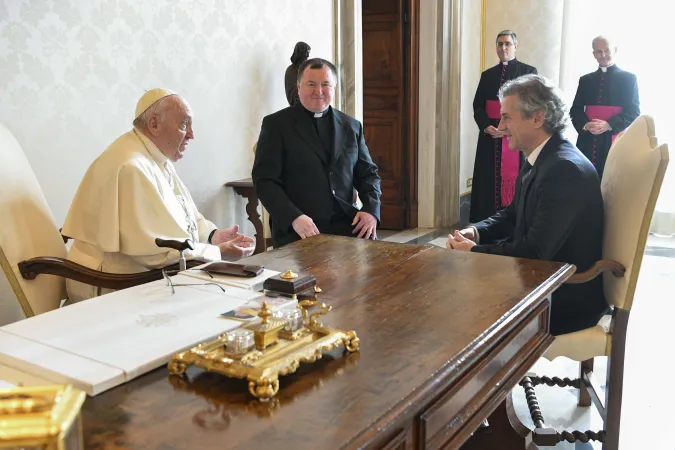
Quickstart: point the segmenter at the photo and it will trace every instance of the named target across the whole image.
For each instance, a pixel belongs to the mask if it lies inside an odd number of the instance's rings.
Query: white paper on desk
[[[221,333],[241,326],[241,322],[223,318],[221,314],[244,304],[246,299],[231,295],[232,287],[224,293],[216,286],[176,286],[174,295],[163,279],[84,301],[8,325],[0,328],[3,337],[0,341],[0,363],[55,382],[70,382],[90,395],[94,395],[166,364],[172,355],[214,338]],[[195,284],[195,278],[178,275],[171,278],[174,284]]]
[[[265,269],[263,269],[263,273],[255,277],[248,278],[242,277],[230,276],[212,273],[210,274],[199,269],[205,267],[211,263],[209,263],[184,271],[178,273],[184,275],[202,280],[240,288],[255,291],[257,292],[262,290],[264,281],[268,278],[279,274],[281,272]]]

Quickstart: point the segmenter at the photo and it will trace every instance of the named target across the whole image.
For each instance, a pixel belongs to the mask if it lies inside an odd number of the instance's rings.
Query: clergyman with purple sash
[[[601,178],[609,150],[617,134],[625,130],[640,114],[639,96],[636,75],[618,68],[613,60],[617,47],[605,37],[599,36],[592,40],[593,54],[599,65],[597,70],[581,77],[570,114],[574,126],[578,133],[577,146],[593,164]]]
[[[521,62],[515,58],[518,41],[516,34],[508,29],[497,34],[496,43],[496,52],[500,62],[482,73],[473,102],[474,118],[480,130],[475,159],[472,186],[470,215],[469,220],[473,223],[491,216],[497,211],[509,205],[513,199],[516,179],[520,168],[521,156],[517,149],[511,149],[506,139],[502,139],[502,134],[497,128],[500,118],[500,107],[497,95],[500,88],[505,82],[526,74],[537,74],[537,68]]]

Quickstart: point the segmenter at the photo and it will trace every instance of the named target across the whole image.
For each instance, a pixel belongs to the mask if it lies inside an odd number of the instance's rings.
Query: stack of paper
[[[172,355],[214,338],[224,332],[241,326],[244,322],[221,316],[238,308],[262,294],[226,285],[224,293],[218,286],[194,277],[177,275],[172,278],[175,294],[162,280],[123,290],[88,300],[11,324],[0,328],[0,378],[16,384],[23,380],[10,377],[6,373],[24,373],[58,384],[70,383],[92,396],[132,379],[167,363]],[[286,306],[284,301],[270,307],[276,309]]]

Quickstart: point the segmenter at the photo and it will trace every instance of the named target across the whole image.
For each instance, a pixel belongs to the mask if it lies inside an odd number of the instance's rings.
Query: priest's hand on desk
[[[213,234],[211,238],[211,243],[214,245],[219,245],[224,242],[231,241],[239,236],[243,236],[242,242],[247,243],[254,243],[255,241],[253,238],[239,233],[239,225],[235,225],[230,228],[222,229],[217,229]]]
[[[255,249],[255,244],[251,242],[253,241],[251,238],[241,234],[229,241],[223,242],[217,245],[220,250],[222,259],[231,261],[250,256]],[[249,239],[252,241],[247,241]]]
[[[292,227],[296,233],[300,236],[301,239],[320,234],[318,229],[311,218],[308,216],[303,214],[303,215],[297,217],[292,223]]]
[[[466,235],[470,233],[471,235],[476,234],[472,228],[468,228],[461,231],[454,230],[454,234],[448,234],[448,241],[446,245],[448,249],[458,250],[463,251],[471,251],[471,248],[477,244],[472,240],[467,238]]]
[[[352,232],[352,234],[358,233],[358,238],[372,239],[376,239],[376,233],[377,219],[371,214],[363,211],[359,211],[355,216],[353,221],[352,226],[356,225]]]

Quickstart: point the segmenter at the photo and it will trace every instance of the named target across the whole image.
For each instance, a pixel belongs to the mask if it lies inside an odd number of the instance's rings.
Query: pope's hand
[[[295,232],[299,235],[301,239],[320,234],[318,229],[311,218],[306,215],[301,215],[292,222],[292,226]]]
[[[221,258],[225,260],[235,260],[250,256],[253,252],[255,248],[254,244],[244,240],[248,237],[240,234],[240,235],[231,240],[218,244],[221,254]]]
[[[223,229],[219,229],[215,231],[211,239],[211,244],[216,245],[229,241],[233,240],[239,236],[243,236],[243,242],[250,243],[254,243],[255,241],[253,238],[239,233],[239,225],[235,225],[230,228]]]

